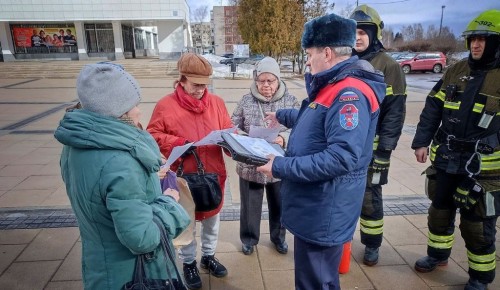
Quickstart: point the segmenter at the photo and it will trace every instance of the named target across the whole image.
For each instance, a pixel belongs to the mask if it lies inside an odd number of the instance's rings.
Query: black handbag
[[[177,176],[181,177],[187,181],[190,190],[195,204],[195,211],[200,212],[204,212],[211,211],[219,207],[222,201],[222,191],[218,181],[218,175],[215,173],[206,173],[204,167],[204,166],[195,150],[192,151],[197,163],[197,173],[193,173],[183,174],[183,166],[184,158],[181,162],[177,171]]]
[[[142,254],[137,256],[133,280],[126,283],[122,288],[122,290],[188,290],[182,281],[182,280],[176,265],[174,256],[169,243],[167,234],[162,223],[155,216],[154,221],[160,230],[161,245],[165,254],[165,257],[168,264],[169,262],[175,267],[176,277],[174,279],[168,267],[167,268],[168,279],[148,279],[145,273],[145,261],[147,254]]]

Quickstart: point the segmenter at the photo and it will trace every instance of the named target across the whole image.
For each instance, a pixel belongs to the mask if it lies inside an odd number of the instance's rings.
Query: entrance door
[[[124,25],[122,25],[122,34],[124,50],[124,54],[125,58],[130,58],[130,57],[134,58],[136,57],[135,53],[134,44],[133,27]]]

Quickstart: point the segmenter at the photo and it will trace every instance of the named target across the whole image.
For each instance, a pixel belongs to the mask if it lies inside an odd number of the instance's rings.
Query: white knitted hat
[[[265,73],[270,73],[274,75],[278,78],[278,81],[280,81],[280,68],[277,62],[274,58],[270,57],[265,57],[257,63],[256,67],[254,71],[254,78],[256,79],[260,74]]]

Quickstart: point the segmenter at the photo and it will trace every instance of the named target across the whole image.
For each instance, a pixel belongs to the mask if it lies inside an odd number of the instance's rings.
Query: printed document
[[[235,140],[244,148],[254,155],[264,158],[267,158],[268,155],[283,156],[283,154],[275,149],[270,143],[263,139],[259,138],[254,138],[246,136],[230,133],[231,137]]]

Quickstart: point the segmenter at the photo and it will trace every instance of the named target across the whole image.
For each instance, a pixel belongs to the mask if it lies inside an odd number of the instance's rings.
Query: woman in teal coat
[[[158,174],[161,164],[161,155],[154,139],[139,125],[140,111],[137,106],[140,100],[140,90],[136,80],[119,66],[108,63],[101,63],[84,66],[77,79],[77,90],[81,108],[74,108],[66,113],[55,133],[55,138],[64,145],[60,162],[62,175],[71,204],[78,221],[82,244],[82,267],[83,281],[85,289],[121,289],[125,282],[132,281],[137,255],[151,252],[151,259],[147,259],[145,272],[149,278],[167,278],[167,268],[175,274],[174,265],[167,265],[160,243],[160,231],[152,217],[158,217],[163,224],[171,240],[182,232],[189,223],[189,216],[177,202],[178,192],[169,189],[162,194]]]

